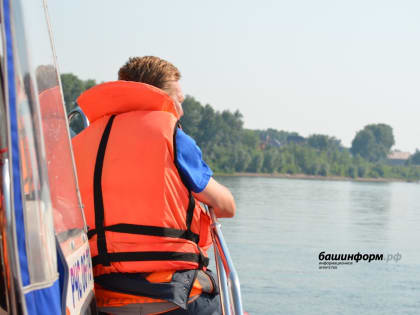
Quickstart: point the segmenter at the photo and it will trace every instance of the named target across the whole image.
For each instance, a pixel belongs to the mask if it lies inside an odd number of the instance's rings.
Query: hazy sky
[[[420,1],[354,0],[233,1],[141,0],[122,1],[96,0],[48,0],[55,39],[60,72],[73,72],[82,79],[93,78],[99,81],[115,80],[118,69],[130,56],[155,55],[171,61],[181,70],[184,92],[193,96],[202,103],[208,103],[218,110],[240,110],[244,117],[245,127],[262,129],[271,128],[297,132],[304,136],[316,133],[332,135],[342,140],[344,145],[349,146],[356,132],[369,123],[387,123],[393,127],[396,144],[394,148],[411,151],[420,148]]]

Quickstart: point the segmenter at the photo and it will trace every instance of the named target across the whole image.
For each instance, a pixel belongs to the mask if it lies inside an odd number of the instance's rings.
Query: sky
[[[132,56],[154,55],[168,60],[180,69],[182,76],[181,84],[185,93],[194,97],[203,104],[209,104],[217,110],[239,110],[243,115],[244,127],[254,129],[274,129],[297,132],[305,137],[312,134],[326,134],[340,139],[348,147],[357,132],[370,123],[385,123],[392,126],[396,143],[394,149],[413,152],[420,147],[420,1],[356,0],[349,1],[331,0],[241,1],[155,0],[151,1],[137,0],[111,1],[107,0],[71,1],[49,0],[48,4],[55,41],[59,67],[62,73],[72,72],[82,79],[92,78],[101,81],[116,80],[118,69]]]

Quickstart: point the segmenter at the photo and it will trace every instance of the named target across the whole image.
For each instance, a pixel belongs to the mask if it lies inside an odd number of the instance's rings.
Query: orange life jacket
[[[89,228],[88,233],[95,276],[111,273],[130,273],[167,271],[204,268],[208,262],[206,251],[211,243],[209,227],[210,223],[209,217],[183,183],[177,168],[175,138],[178,116],[172,99],[161,90],[147,84],[125,81],[115,81],[96,86],[82,94],[78,99],[78,103],[90,121],[90,126],[72,139],[79,183],[87,224]]]

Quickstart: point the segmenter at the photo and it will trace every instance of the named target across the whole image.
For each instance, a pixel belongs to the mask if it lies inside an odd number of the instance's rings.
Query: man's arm
[[[204,203],[213,208],[215,213],[216,217],[224,217],[229,218],[235,216],[236,207],[234,199],[229,189],[219,183],[211,177],[206,187],[199,193],[193,193],[196,198],[200,201]]]

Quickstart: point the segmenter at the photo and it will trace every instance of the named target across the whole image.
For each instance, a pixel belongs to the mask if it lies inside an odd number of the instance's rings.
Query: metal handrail
[[[77,106],[72,110],[71,110],[67,116],[68,116],[69,123],[75,115],[79,113],[82,118],[83,126],[85,128],[89,126],[90,124],[86,116],[83,112],[79,106]]]
[[[211,232],[215,257],[216,267],[221,299],[222,311],[224,315],[244,315],[242,304],[241,292],[239,278],[235,268],[221,230],[221,224],[218,222],[216,217],[212,208],[208,208],[205,204],[205,208],[209,211],[212,221],[211,228]]]
[[[69,112],[67,116],[71,137],[73,137],[79,133],[90,125],[89,121],[79,106],[76,106],[74,109]],[[72,125],[73,119],[78,116],[82,117],[81,118],[81,120],[82,126],[78,126],[78,128],[76,129],[72,128]]]

